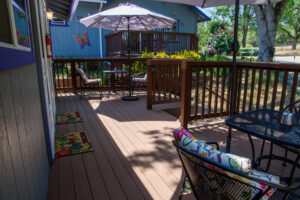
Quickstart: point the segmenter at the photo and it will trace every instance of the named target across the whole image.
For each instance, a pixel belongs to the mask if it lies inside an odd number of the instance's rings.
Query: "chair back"
[[[242,175],[246,173],[236,171],[217,164],[203,157],[198,156],[191,153],[182,148],[173,142],[176,147],[181,160],[191,185],[194,194],[197,199],[210,200],[222,199],[241,200],[259,199],[264,195],[264,191],[249,184],[248,184],[246,179]],[[231,176],[228,176],[228,173],[231,173]],[[248,182],[252,181],[250,180]]]
[[[288,105],[283,109],[282,108],[282,112],[284,112],[288,111],[296,114],[300,114],[300,100],[299,100],[297,101],[296,101]]]
[[[76,70],[78,74],[79,74],[81,79],[85,82],[89,79],[88,78],[82,69],[78,68]]]

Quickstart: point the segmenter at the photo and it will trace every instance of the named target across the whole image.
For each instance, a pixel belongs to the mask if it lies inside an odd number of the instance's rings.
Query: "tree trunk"
[[[295,50],[297,45],[297,41],[298,42],[295,38],[292,44],[292,50]]]
[[[258,37],[259,39],[259,46],[258,61],[263,62],[272,62],[274,57],[275,49],[274,47],[277,29],[280,18],[285,8],[288,1],[289,0],[282,0],[282,1],[278,3],[274,6],[275,5],[253,5],[256,16]]]
[[[246,42],[248,30],[249,29],[244,27],[243,30],[242,36],[243,34],[242,41],[242,47],[245,48],[246,46]]]

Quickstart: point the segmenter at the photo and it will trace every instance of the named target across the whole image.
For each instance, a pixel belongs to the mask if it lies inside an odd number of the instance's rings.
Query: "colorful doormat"
[[[80,116],[79,112],[65,112],[67,113],[63,113],[57,114],[57,120],[56,118],[57,122],[55,123],[59,124],[63,124],[72,123],[81,122],[83,121],[81,116]]]
[[[76,154],[86,152],[92,151],[94,150],[85,132],[71,132],[73,133],[62,134],[64,135],[59,135],[57,134],[55,138],[55,153],[56,157],[58,157]]]

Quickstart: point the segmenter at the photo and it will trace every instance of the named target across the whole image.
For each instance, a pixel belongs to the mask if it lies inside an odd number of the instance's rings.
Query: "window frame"
[[[64,23],[65,24],[57,24],[53,23],[53,20],[49,20],[49,22],[50,26],[54,26],[65,27],[69,27],[68,21],[64,20],[63,19]],[[61,18],[60,20],[62,20]]]
[[[0,72],[6,70],[11,69],[22,66],[31,64],[36,62],[36,59],[33,50],[34,50],[31,23],[31,19],[29,5],[29,0],[24,0],[25,5],[25,9],[27,16],[28,34],[30,42],[30,47],[25,47],[21,45],[18,44],[16,33],[16,28],[14,18],[13,5],[13,1],[15,0],[6,0],[7,5],[8,9],[9,20],[10,22],[12,39],[12,43],[10,43],[0,42],[0,61],[1,59],[0,68]]]

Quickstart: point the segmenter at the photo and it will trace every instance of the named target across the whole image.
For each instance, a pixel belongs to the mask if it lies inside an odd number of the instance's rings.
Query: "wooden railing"
[[[180,90],[181,102],[181,113],[180,118],[182,126],[187,128],[188,122],[193,120],[224,116],[229,114],[230,105],[231,73],[232,62],[207,62],[182,60],[180,67],[180,81],[177,85]],[[293,101],[300,99],[299,90],[297,93],[297,88],[300,88],[300,84],[298,78],[300,69],[300,65],[294,64],[264,63],[241,63],[237,63],[236,92],[236,106],[234,110],[235,113],[245,112],[249,110],[265,108],[280,110]],[[154,60],[148,62],[148,66],[152,66],[148,70],[156,71],[170,65],[168,60]],[[158,76],[161,80],[154,79],[156,82],[163,81],[167,77]],[[149,103],[147,108],[151,108],[151,104],[153,100],[148,99]],[[148,94],[155,89],[148,86]],[[156,92],[164,90],[155,88]],[[153,76],[148,81],[153,81]],[[169,74],[165,73],[165,76]]]
[[[169,103],[174,102],[180,102],[180,95],[181,73],[181,60],[177,60],[171,59],[173,60],[164,60],[162,65],[159,64],[163,61],[161,60],[147,60],[148,72],[147,71],[148,76],[147,99],[147,108],[152,110],[152,105],[157,104]]]
[[[120,69],[129,71],[129,66],[131,67],[132,75],[136,75],[134,74],[147,71],[146,59],[142,58],[131,58],[129,63],[128,58],[95,58],[91,59],[53,59],[53,74],[56,92],[71,92],[76,93],[76,89],[81,89],[80,79],[76,72],[76,68],[81,67],[89,78],[100,78],[100,87],[104,89],[110,87],[108,78],[108,74],[103,73],[104,70],[109,70],[113,69],[122,70]],[[123,78],[117,75],[113,78],[118,79]],[[88,89],[97,89],[96,87],[92,87]],[[128,72],[127,74],[123,76],[128,76]],[[118,86],[115,87],[118,89]]]
[[[147,50],[149,52],[158,52],[162,51],[170,54],[181,51],[185,50],[189,50],[198,51],[198,35],[189,33],[170,32],[146,31],[148,32],[130,31],[130,48],[131,54],[140,55],[143,51]],[[127,31],[122,31],[118,32],[114,32],[105,36],[106,38],[106,52],[107,56],[122,55],[120,56],[127,54],[127,45],[128,35]]]

